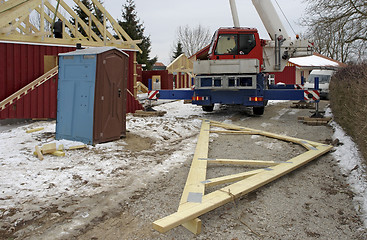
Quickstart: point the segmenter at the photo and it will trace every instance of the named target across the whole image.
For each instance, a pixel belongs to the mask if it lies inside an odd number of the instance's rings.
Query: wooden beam
[[[323,144],[307,140],[300,139],[278,134],[268,132],[254,129],[243,127],[238,126],[230,124],[226,124],[215,121],[211,121],[211,125],[228,129],[242,131],[250,131],[253,133],[252,134],[265,136],[270,138],[274,138],[280,140],[291,142],[298,144],[300,144],[301,141],[305,141],[314,146],[321,145]]]
[[[120,33],[126,40],[126,41],[130,42],[134,41],[131,38],[122,28],[116,21],[103,6],[98,0],[92,0],[92,1],[103,14],[107,17],[115,31]]]
[[[40,19],[40,31],[41,33],[45,32],[45,28],[44,30],[45,26],[44,22],[45,20],[45,11],[44,4],[44,0],[42,0],[41,7],[40,5],[41,10]]]
[[[39,128],[37,128],[26,130],[26,133],[31,133],[43,130],[45,128],[41,127]]]
[[[46,154],[55,152],[56,151],[57,151],[56,147],[56,143],[50,143],[48,144],[44,144],[41,148],[41,150],[42,154]]]
[[[74,30],[74,37],[77,38],[78,32],[79,34],[78,27],[79,23],[83,29],[87,34],[88,32],[88,25],[82,21],[77,21],[78,17],[78,15],[62,0],[60,0],[60,4],[75,20],[78,24],[72,28],[70,28],[69,24],[67,24],[69,22],[71,26],[72,25],[71,23],[63,17],[62,18],[63,20],[68,26],[71,30]],[[102,40],[93,32],[95,31],[91,31],[92,38],[96,41],[102,43]],[[54,12],[56,9],[50,4],[46,4],[46,5],[50,10]],[[58,12],[57,15],[60,19],[60,15],[63,16]],[[93,40],[91,39],[90,39],[91,41]],[[99,46],[101,46],[100,43]]]
[[[0,3],[1,11],[0,9],[0,14],[7,11],[11,10],[19,5],[20,5],[24,3],[30,1],[28,0],[8,0],[8,1]]]
[[[18,18],[21,18],[30,14],[30,10],[32,10],[36,7],[40,5],[42,2],[42,0],[29,0],[15,6],[5,11],[1,12],[0,17],[0,28],[7,27],[9,26],[9,22]]]
[[[80,43],[84,46],[94,47],[98,47],[103,46],[103,43],[93,41],[89,41],[85,39],[70,38],[70,39],[48,38],[43,38],[34,36],[18,34],[13,34],[9,35],[3,34],[0,33],[0,39],[4,41],[17,42],[17,41],[22,42],[38,43],[49,44],[70,45],[71,47],[75,47],[76,43]],[[111,41],[107,41],[107,46],[115,47],[121,49],[130,49],[131,45],[127,43],[123,43]]]
[[[92,0],[92,1],[97,7],[100,11],[102,11],[109,21],[117,34],[119,33],[125,38],[127,43],[131,45],[129,49],[135,49],[142,53],[141,49],[136,45],[136,44],[140,42],[142,40],[132,40],[131,38],[125,31],[116,21],[110,14],[103,6],[98,0]]]
[[[52,155],[60,157],[64,157],[65,156],[65,152],[58,150],[56,151],[55,151],[51,153]]]
[[[247,160],[229,159],[199,159],[202,160],[207,160],[207,163],[216,164],[232,164],[237,165],[254,166],[274,166],[280,163],[280,162],[271,161],[253,160]]]
[[[207,188],[208,187],[209,187],[227,183],[235,182],[246,178],[257,174],[266,170],[260,169],[256,170],[241,173],[230,175],[220,177],[216,178],[208,179],[203,182]]]
[[[105,33],[109,39],[114,39],[113,35],[108,31],[104,28],[105,24],[102,24],[89,10],[80,0],[73,0],[81,9],[87,16],[91,16],[92,20],[95,24],[97,27],[99,31],[102,35],[102,37]],[[106,40],[106,36],[104,36],[103,42],[107,41]],[[93,32],[95,31],[92,31],[90,28],[91,32]],[[84,32],[88,33],[88,31],[86,31]]]
[[[212,130],[209,132],[214,133],[230,134],[256,134],[250,131],[237,131],[221,130]]]
[[[209,142],[209,136],[210,122],[207,120],[203,120],[201,128],[200,133],[194,155],[190,170],[187,179],[181,198],[178,213],[181,209],[181,205],[190,202],[195,202],[200,205],[202,196],[205,194],[205,185],[200,182],[205,181],[206,177],[207,161],[198,159],[203,158],[208,158]],[[183,222],[182,225],[189,230],[195,234],[199,234],[201,230],[201,223],[200,219],[193,218],[188,221]]]
[[[42,160],[44,159],[43,154],[42,154],[40,149],[39,146],[35,146],[36,154],[39,159]]]

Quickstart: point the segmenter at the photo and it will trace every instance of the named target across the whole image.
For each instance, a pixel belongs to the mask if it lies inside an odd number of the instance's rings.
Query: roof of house
[[[157,62],[153,65],[156,66],[165,67],[165,65],[161,62]]]
[[[317,53],[315,53],[311,56],[293,58],[289,59],[289,62],[299,67],[331,67],[336,68],[345,66],[345,64],[341,62],[332,59]]]

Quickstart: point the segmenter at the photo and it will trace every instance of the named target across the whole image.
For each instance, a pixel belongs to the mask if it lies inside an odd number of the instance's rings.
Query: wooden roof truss
[[[103,14],[103,22],[99,21],[80,0],[72,0],[89,17],[89,21],[85,22],[81,20],[71,7],[63,0],[0,0],[0,40],[7,41],[12,41],[53,44],[68,45],[74,45],[80,43],[84,46],[113,46],[122,49],[133,49],[141,51],[137,45],[142,40],[134,40],[125,32],[114,18],[107,11],[98,0],[91,0],[95,7],[99,9]],[[60,18],[63,23],[63,31],[62,38],[55,38],[49,26],[53,26],[56,18]],[[98,36],[92,29],[93,24],[97,27],[102,36]],[[38,25],[31,21],[32,17],[39,20]],[[88,36],[84,36],[78,29],[82,29]],[[75,19],[75,25],[70,21],[71,17]]]
[[[201,221],[198,217],[227,203],[231,202],[240,197],[298,168],[330,151],[332,146],[307,140],[300,139],[244,127],[207,120],[203,120],[201,129],[191,166],[181,198],[177,212],[158,220],[153,223],[153,228],[162,233],[166,232],[175,227],[181,225],[195,234],[199,234],[201,230]],[[298,144],[307,149],[307,151],[287,161],[275,161],[228,159],[212,159],[208,158],[209,143],[209,133],[226,134],[258,135]],[[245,166],[259,166],[260,168],[253,170],[226,176],[222,176],[210,179],[206,178],[207,164],[233,164]],[[217,185],[230,184],[220,189],[206,194],[206,187],[217,186]],[[211,130],[211,127],[221,128],[224,130]]]

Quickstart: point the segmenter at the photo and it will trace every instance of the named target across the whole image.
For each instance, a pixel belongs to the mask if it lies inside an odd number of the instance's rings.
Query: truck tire
[[[253,111],[254,115],[263,115],[265,107],[263,106],[261,107],[253,107]]]
[[[202,106],[203,111],[208,112],[212,112],[214,108],[214,105],[209,105],[207,106]]]

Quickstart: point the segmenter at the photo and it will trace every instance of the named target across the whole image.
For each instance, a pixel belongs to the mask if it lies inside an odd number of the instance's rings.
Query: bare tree
[[[305,23],[308,27],[308,37],[314,40],[316,49],[321,53],[335,59],[343,62],[350,61],[360,61],[366,58],[367,34],[367,4],[365,0],[336,0],[332,1],[326,0],[307,0],[308,6],[306,11],[309,15],[304,19]]]
[[[188,57],[191,56],[209,44],[211,39],[211,34],[209,29],[202,26],[203,25],[200,25],[196,26],[198,27],[192,28],[187,25],[186,26],[182,26],[178,27],[177,34],[177,42],[181,43],[183,51]]]

